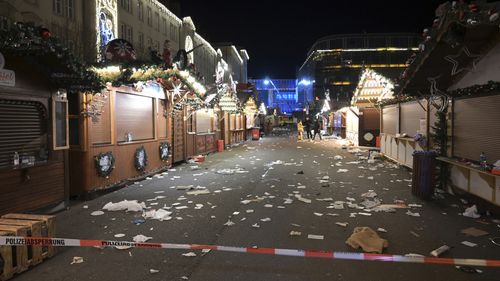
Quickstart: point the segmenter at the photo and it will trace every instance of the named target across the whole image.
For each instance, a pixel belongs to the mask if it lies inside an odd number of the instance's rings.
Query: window
[[[158,32],[160,29],[160,20],[159,13],[157,12],[155,12],[155,28]]]
[[[127,26],[127,33],[126,40],[130,42],[133,42],[133,28],[131,26]]]
[[[177,32],[176,34],[176,26],[172,23],[170,23],[170,39],[174,41],[178,41],[176,39]]]
[[[116,114],[115,118],[116,126],[116,138],[117,142],[125,142],[126,135],[129,134],[132,136],[132,141],[144,140],[149,139],[154,139],[154,99],[147,97],[117,92],[116,95],[116,101],[115,110]]]
[[[71,19],[74,19],[75,15],[75,10],[74,12],[75,6],[74,0],[67,0],[67,17]]]
[[[160,45],[159,41],[155,41],[155,50],[159,52],[160,50]]]
[[[147,40],[147,46],[148,48],[152,48],[153,41],[151,37],[148,37]]]
[[[147,24],[150,26],[152,26],[152,11],[151,7],[147,7]]]
[[[142,1],[138,1],[137,8],[138,17],[140,21],[144,21],[144,14],[143,5]]]
[[[66,96],[66,92],[58,91],[52,98],[52,120],[53,124],[52,128],[53,132],[53,150],[69,149],[69,141],[68,118],[68,102]]]
[[[19,165],[27,165],[41,161],[46,161],[48,157],[47,111],[44,105],[39,102],[18,100],[0,99],[0,113],[8,113],[6,114],[0,114],[0,169],[14,167],[14,154],[19,155]]]
[[[53,0],[53,13],[57,15],[62,16],[63,14],[63,0]]]
[[[132,9],[131,0],[120,0],[120,6],[127,11],[127,12],[132,13]]]
[[[140,31],[138,37],[139,43],[138,41],[139,50],[144,50],[144,34],[141,32]]]
[[[119,37],[123,39],[125,39],[126,34],[126,30],[127,28],[125,24],[121,23],[120,26],[120,32]]]
[[[166,18],[162,18],[163,30],[163,34],[166,35],[167,35],[168,31],[167,32],[168,27]]]

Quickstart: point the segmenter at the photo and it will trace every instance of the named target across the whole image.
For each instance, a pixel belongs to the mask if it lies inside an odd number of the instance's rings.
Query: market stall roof
[[[425,96],[430,94],[431,86],[445,91],[464,74],[469,70],[474,69],[476,63],[492,46],[492,42],[498,39],[500,35],[498,11],[500,7],[500,2],[488,3],[483,2],[479,5],[453,4],[447,2],[438,7],[435,14],[440,16],[434,22],[434,26],[430,31],[424,30],[424,42],[420,44],[420,52],[411,58],[409,67],[403,72],[398,83],[397,95]]]
[[[374,104],[382,100],[387,99],[391,99],[393,95],[394,84],[388,79],[382,75],[371,69],[368,68],[363,71],[353,96],[351,104],[354,106],[374,106]]]
[[[31,65],[47,77],[52,87],[57,88],[63,88],[71,92],[82,91],[87,91],[98,92],[106,86],[93,72],[87,70],[87,67],[74,56],[67,47],[63,46],[59,40],[53,37],[48,29],[28,23],[17,22],[10,25],[8,29],[0,29],[0,51],[6,55],[20,58],[26,63]]]

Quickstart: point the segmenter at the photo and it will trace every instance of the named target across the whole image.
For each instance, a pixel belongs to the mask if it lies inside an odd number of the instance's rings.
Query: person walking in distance
[[[319,118],[315,120],[313,128],[314,130],[314,134],[312,138],[314,140],[317,133],[319,136],[320,140],[322,140],[321,131],[321,123],[319,119]]]
[[[309,117],[306,117],[304,124],[305,129],[307,136],[308,139],[312,139],[311,126],[311,121]]]
[[[297,124],[298,140],[301,141],[303,140],[303,137],[304,127],[302,123],[303,122],[299,120]]]

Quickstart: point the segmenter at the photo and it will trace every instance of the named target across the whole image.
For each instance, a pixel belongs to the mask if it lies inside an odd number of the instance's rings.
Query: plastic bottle
[[[487,165],[486,154],[485,156],[484,152],[481,152],[480,157],[480,166],[482,170],[486,170],[487,169]]]
[[[19,164],[20,157],[19,156],[18,152],[14,152],[13,163],[14,166],[18,166]]]

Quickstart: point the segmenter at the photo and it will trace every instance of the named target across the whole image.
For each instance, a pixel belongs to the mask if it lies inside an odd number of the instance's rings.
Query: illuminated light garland
[[[354,93],[351,104],[355,105],[357,101],[372,100],[378,102],[384,99],[391,99],[393,96],[394,88],[394,84],[387,78],[371,69],[367,68],[362,72],[361,77],[357,86]]]

